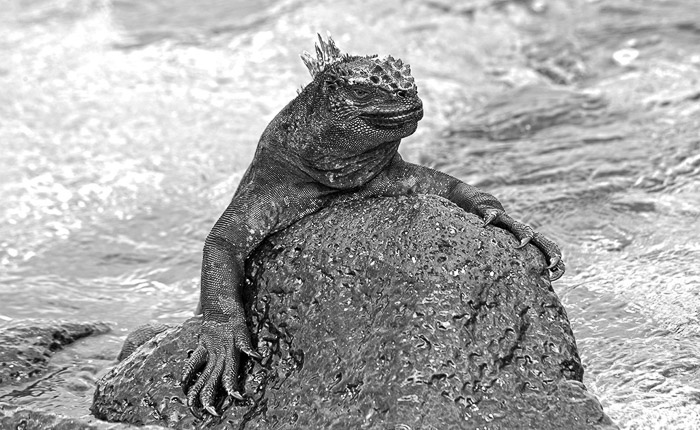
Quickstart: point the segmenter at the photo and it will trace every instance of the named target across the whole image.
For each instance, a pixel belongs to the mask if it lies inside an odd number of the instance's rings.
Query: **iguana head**
[[[397,150],[401,139],[414,133],[423,113],[422,103],[408,65],[392,57],[380,58],[376,56],[353,56],[341,53],[331,38],[326,42],[319,35],[319,42],[316,46],[316,59],[306,52],[302,57],[314,79],[270,123],[263,134],[259,148],[261,157],[265,154],[304,172],[319,183],[337,189],[349,189],[361,186],[377,176],[397,155]]]
[[[414,79],[411,75],[410,66],[390,56],[383,58],[376,56],[353,56],[341,53],[331,38],[326,42],[319,35],[319,42],[316,46],[316,59],[306,52],[301,56],[314,79],[315,87],[323,94],[326,121],[349,135],[353,135],[368,142],[383,142],[396,141],[413,133],[416,129],[417,123],[423,116],[422,102],[417,94],[417,89]]]

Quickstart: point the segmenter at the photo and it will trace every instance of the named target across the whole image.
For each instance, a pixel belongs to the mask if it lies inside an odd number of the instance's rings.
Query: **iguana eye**
[[[371,92],[366,89],[362,88],[353,88],[351,91],[354,96],[359,99],[364,99],[370,96]]]

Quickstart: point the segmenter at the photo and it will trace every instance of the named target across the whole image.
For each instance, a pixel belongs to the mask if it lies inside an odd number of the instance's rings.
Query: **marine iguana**
[[[229,205],[215,224],[205,241],[202,264],[200,306],[203,317],[198,346],[188,358],[182,372],[182,385],[192,412],[198,402],[209,414],[216,415],[215,396],[220,387],[233,398],[242,399],[237,382],[241,352],[260,359],[251,342],[242,299],[246,257],[268,236],[342,198],[399,195],[414,193],[436,194],[452,201],[465,210],[483,218],[484,225],[494,224],[511,232],[520,242],[518,248],[532,242],[546,257],[552,280],[560,279],[565,269],[558,245],[530,227],[511,218],[495,197],[446,174],[404,161],[397,151],[401,139],[414,133],[418,122],[423,116],[423,109],[409,65],[394,57],[358,56],[341,53],[331,38],[325,41],[319,36],[315,58],[306,52],[301,56],[313,79],[270,123],[261,136],[255,155]]]

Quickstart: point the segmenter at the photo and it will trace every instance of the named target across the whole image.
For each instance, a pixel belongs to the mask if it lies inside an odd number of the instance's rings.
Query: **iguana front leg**
[[[211,415],[218,415],[214,405],[217,389],[221,387],[234,398],[243,399],[238,390],[237,378],[241,352],[256,358],[260,357],[251,344],[242,298],[242,290],[245,277],[245,260],[266,236],[284,228],[306,215],[319,209],[321,199],[316,198],[313,188],[301,190],[290,181],[268,182],[260,177],[276,177],[271,174],[258,176],[256,181],[254,172],[248,172],[241,182],[241,186],[226,210],[219,219],[206,239],[203,255],[200,305],[203,317],[198,346],[187,360],[182,372],[182,385],[187,397],[188,406],[193,410],[197,402]],[[194,376],[203,369],[192,385]]]
[[[548,262],[547,269],[551,271],[550,280],[557,280],[564,274],[565,268],[559,248],[555,243],[543,235],[535,231],[529,226],[513,219],[505,211],[502,205],[495,197],[444,173],[426,167],[405,162],[397,154],[388,168],[367,185],[366,193],[377,195],[391,195],[412,193],[435,194],[450,200],[465,210],[480,216],[484,221],[484,225],[493,224],[505,229],[515,235],[520,243],[517,247],[522,248],[530,242],[543,252]]]

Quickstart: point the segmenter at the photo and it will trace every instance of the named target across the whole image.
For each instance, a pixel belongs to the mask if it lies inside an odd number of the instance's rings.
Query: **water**
[[[551,236],[562,246],[569,271],[555,286],[567,309],[586,369],[585,384],[600,398],[608,414],[624,428],[699,428],[700,416],[700,146],[700,12],[694,0],[528,1],[387,1],[370,5],[366,2],[234,1],[120,1],[4,0],[0,14],[0,262],[0,320],[51,318],[112,321],[114,333],[57,354],[55,372],[32,385],[0,391],[0,403],[34,404],[73,416],[87,416],[94,381],[110,365],[126,332],[148,321],[177,323],[191,315],[197,299],[201,247],[210,227],[228,202],[266,124],[309,78],[297,54],[313,48],[314,33],[329,30],[341,48],[353,53],[392,54],[410,63],[427,113],[416,134],[402,143],[403,158],[436,167],[496,194],[513,215]]]

